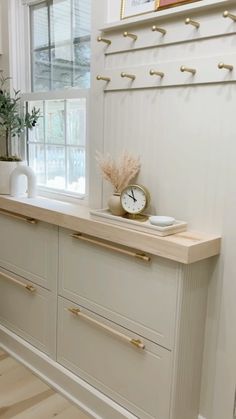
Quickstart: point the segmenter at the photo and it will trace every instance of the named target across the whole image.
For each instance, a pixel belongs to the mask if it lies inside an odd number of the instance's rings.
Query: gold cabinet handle
[[[186,18],[185,23],[186,25],[190,25],[189,24],[193,26],[198,29],[200,27],[200,23],[189,18]]]
[[[104,38],[100,36],[97,37],[97,42],[102,42],[108,44],[106,45],[111,45],[112,41],[108,39]]]
[[[226,10],[225,12],[224,10],[223,17],[225,18],[229,18],[233,20],[235,23],[236,21],[236,15],[233,14]]]
[[[13,212],[1,209],[0,212],[0,214],[2,214],[10,217],[16,219],[24,221],[30,224],[37,224],[38,221],[37,220],[33,218],[20,215],[21,214],[13,213]]]
[[[152,258],[144,253],[133,252],[128,250],[117,247],[107,243],[102,242],[86,236],[83,236],[82,233],[75,233],[70,235],[73,238],[87,242],[93,244],[100,246],[107,249],[111,250],[130,256],[137,258],[146,262],[150,262]]]
[[[1,276],[5,279],[10,281],[15,284],[23,288],[32,293],[36,291],[36,288],[29,284],[25,284],[20,281],[1,271],[0,272],[0,276]]]
[[[68,308],[67,310],[74,315],[84,319],[101,328],[105,330],[119,338],[131,344],[140,349],[145,349],[145,345],[141,340],[137,339],[133,339],[118,331],[100,322],[81,312],[81,310],[77,308]]]

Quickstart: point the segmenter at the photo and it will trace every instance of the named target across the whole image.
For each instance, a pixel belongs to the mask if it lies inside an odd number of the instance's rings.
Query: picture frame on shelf
[[[158,8],[160,0],[121,0],[121,19],[124,19],[156,11]]]
[[[192,3],[198,1],[203,1],[201,0],[159,0],[158,5],[158,10],[168,8],[174,7],[182,5],[189,3]]]

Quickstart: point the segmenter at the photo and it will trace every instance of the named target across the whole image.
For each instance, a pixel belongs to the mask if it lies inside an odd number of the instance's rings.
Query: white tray
[[[174,234],[188,230],[187,229],[187,223],[185,222],[176,220],[174,224],[170,226],[163,227],[152,225],[149,220],[142,222],[125,218],[124,217],[112,215],[109,209],[100,209],[96,210],[91,210],[90,213],[91,216],[98,221],[114,224],[118,226],[128,228],[142,232],[155,235],[161,236],[165,236]]]

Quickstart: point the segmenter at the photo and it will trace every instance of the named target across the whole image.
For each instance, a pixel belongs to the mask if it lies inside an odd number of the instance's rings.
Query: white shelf
[[[115,22],[111,22],[103,26],[100,30],[102,32],[107,32],[134,26],[140,23],[142,24],[149,23],[156,21],[163,20],[169,17],[172,18],[177,16],[186,15],[187,12],[191,11],[191,14],[198,12],[204,12],[209,11],[218,7],[223,7],[227,9],[231,6],[235,6],[235,0],[200,0],[196,2],[172,8],[154,12],[148,14],[117,21]]]

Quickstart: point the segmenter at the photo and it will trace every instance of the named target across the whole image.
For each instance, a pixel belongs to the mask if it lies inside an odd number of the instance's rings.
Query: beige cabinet
[[[97,244],[76,240],[70,230],[60,229],[59,238],[59,292],[61,296],[59,308],[58,361],[83,378],[98,389],[134,414],[143,419],[197,419],[199,410],[200,387],[208,281],[208,261],[203,261],[186,266],[163,258],[152,257],[150,262],[140,261],[112,250],[104,249],[96,239]],[[104,330],[104,324],[124,334],[145,342],[146,349],[137,351],[120,342],[111,331]],[[85,316],[77,313],[78,308]]]
[[[0,268],[0,323],[30,343],[37,348],[54,358],[55,356],[55,339],[56,317],[56,297],[49,291],[21,277]]]
[[[47,223],[37,222],[34,224],[27,222],[27,218],[18,219],[14,218],[10,215],[6,215],[0,214],[0,266],[25,278],[41,286],[50,290],[55,289],[56,285],[57,277],[58,239],[58,228]]]

